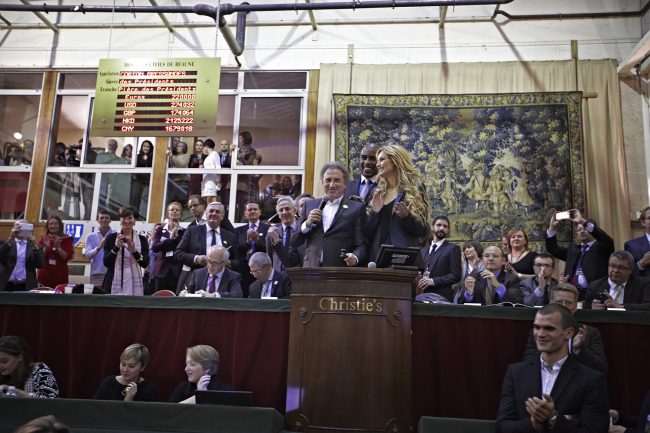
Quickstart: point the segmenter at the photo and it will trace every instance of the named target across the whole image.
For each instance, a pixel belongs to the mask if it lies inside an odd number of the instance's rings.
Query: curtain
[[[314,176],[314,192],[319,196],[322,192],[319,170],[322,165],[333,158],[333,133],[332,98],[333,93],[362,94],[452,94],[581,91],[588,93],[596,93],[597,97],[583,100],[583,111],[585,182],[587,209],[582,210],[586,217],[595,219],[615,240],[618,247],[631,237],[629,218],[629,198],[624,155],[619,84],[614,60],[577,61],[567,61],[541,62],[522,62],[382,65],[324,64],[320,67]],[[576,89],[576,75],[579,83]]]

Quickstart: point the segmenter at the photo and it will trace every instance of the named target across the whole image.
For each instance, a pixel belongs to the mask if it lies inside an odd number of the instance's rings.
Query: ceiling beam
[[[311,24],[313,30],[317,32],[318,28],[313,11],[312,10],[308,10],[308,13]],[[305,0],[306,5],[311,3],[311,0]]]
[[[170,33],[174,33],[174,28],[169,21],[162,12],[157,12],[157,13],[167,29],[168,29]],[[149,0],[150,4],[155,7],[159,6],[156,0]]]
[[[44,15],[37,11],[32,11],[46,26],[56,33],[60,32],[59,31],[58,27],[49,21]],[[28,0],[21,0],[21,1],[24,5],[33,6]]]

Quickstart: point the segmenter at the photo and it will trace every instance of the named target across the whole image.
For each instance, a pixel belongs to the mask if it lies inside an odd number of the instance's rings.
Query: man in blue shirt
[[[97,287],[101,287],[107,270],[103,263],[104,252],[103,251],[104,241],[107,235],[114,232],[110,226],[111,218],[109,213],[105,210],[100,210],[97,215],[97,220],[99,227],[88,235],[86,241],[85,246],[83,250],[83,254],[87,259],[91,260],[91,272],[90,283]]]

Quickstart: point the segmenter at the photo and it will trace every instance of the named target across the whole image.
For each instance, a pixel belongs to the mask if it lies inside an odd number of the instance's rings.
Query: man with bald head
[[[355,199],[361,201],[367,205],[372,197],[372,191],[376,186],[378,179],[378,170],[376,166],[377,160],[376,156],[378,148],[376,144],[371,143],[364,146],[361,151],[359,162],[359,174],[355,174],[353,180],[347,183],[344,193],[345,197]]]
[[[458,298],[457,302],[461,304],[468,303],[478,303],[482,305],[498,304],[503,302],[520,303],[521,299],[519,287],[519,279],[511,274],[504,271],[503,266],[505,261],[502,250],[496,246],[489,246],[484,250],[482,258],[484,265],[484,271],[475,271],[465,278],[463,283],[462,292]]]
[[[231,270],[226,267],[229,259],[229,253],[227,249],[222,246],[217,245],[209,248],[206,259],[207,266],[194,271],[186,290],[181,291],[179,296],[184,296],[188,293],[192,293],[199,294],[204,297],[228,298],[241,298],[243,294],[241,286],[241,275],[237,272]]]

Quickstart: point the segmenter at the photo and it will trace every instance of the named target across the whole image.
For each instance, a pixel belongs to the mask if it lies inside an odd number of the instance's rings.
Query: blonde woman
[[[424,186],[421,181],[421,175],[413,163],[409,152],[400,146],[391,144],[381,147],[377,153],[377,165],[379,177],[378,185],[375,189],[370,204],[368,221],[366,227],[366,235],[369,240],[369,261],[376,261],[379,250],[382,244],[388,244],[396,246],[409,246],[418,247],[426,237],[428,232],[430,208]]]
[[[189,404],[195,404],[195,392],[198,390],[233,390],[230,385],[221,381],[217,375],[220,362],[220,355],[214,348],[208,345],[198,345],[187,348],[185,363],[185,372],[187,376],[187,381],[180,383],[173,392],[168,401],[173,402]]]

